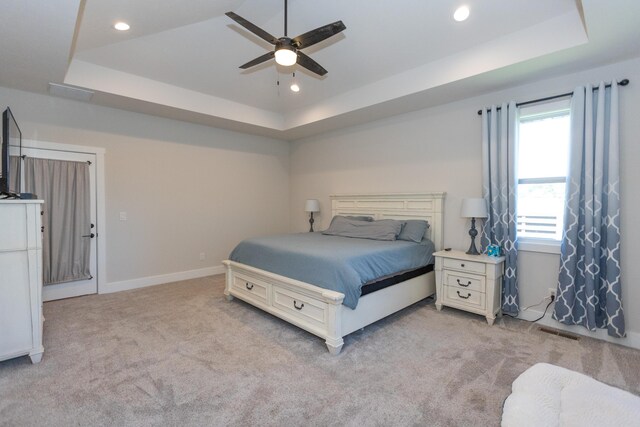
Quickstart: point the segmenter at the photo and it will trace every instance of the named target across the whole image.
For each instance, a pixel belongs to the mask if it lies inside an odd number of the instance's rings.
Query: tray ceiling
[[[467,0],[472,15],[463,23],[451,18],[460,1],[401,0],[390,2],[363,0],[289,0],[289,37],[341,19],[348,28],[342,33],[304,51],[329,71],[325,78],[318,77],[297,66],[283,67],[271,61],[248,70],[240,70],[238,66],[270,50],[270,46],[223,15],[232,10],[276,36],[283,35],[283,0],[161,0],[70,0],[45,12],[41,10],[48,2],[11,0],[15,15],[22,14],[43,28],[39,38],[29,34],[17,47],[2,40],[0,53],[10,50],[27,62],[42,53],[41,63],[49,60],[52,69],[38,71],[31,82],[18,84],[20,70],[1,71],[3,85],[42,91],[48,81],[90,89],[96,92],[91,102],[200,123],[290,139],[469,96],[534,79],[636,56],[635,41],[640,35],[640,2],[633,0],[606,2],[595,0]],[[111,27],[119,19],[132,25],[128,32],[118,32]],[[297,94],[289,90],[293,71],[302,90]],[[48,52],[39,52],[42,41],[52,45]]]

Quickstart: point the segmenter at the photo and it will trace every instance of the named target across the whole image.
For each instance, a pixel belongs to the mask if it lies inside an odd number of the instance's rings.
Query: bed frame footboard
[[[232,261],[227,260],[222,262],[226,268],[226,284],[224,293],[229,298],[236,297],[326,340],[326,344],[331,354],[338,354],[343,346],[341,317],[344,294],[326,289]]]
[[[238,298],[324,339],[329,352],[333,355],[339,354],[344,343],[343,337],[423,299],[435,293],[435,274],[431,272],[367,295],[360,298],[357,309],[353,310],[342,305],[344,294],[329,290],[232,261],[222,261],[226,268],[226,284],[224,292],[228,299]]]

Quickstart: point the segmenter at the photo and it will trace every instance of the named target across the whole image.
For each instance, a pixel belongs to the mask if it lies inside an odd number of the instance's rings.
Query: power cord
[[[555,300],[555,295],[550,295],[550,300],[545,309],[542,315],[538,318],[534,320],[529,320],[523,319],[504,313],[504,315],[509,317],[514,318],[528,322],[534,323],[540,320],[545,317],[547,311],[550,306]],[[529,306],[524,309],[529,308],[533,306]]]
[[[543,303],[550,298],[554,297],[551,295],[545,297],[537,303],[527,306],[522,308],[521,311],[525,311],[529,309],[530,308],[535,307]],[[554,299],[550,300],[553,301],[553,300]]]
[[[551,295],[551,297],[550,301],[545,308],[545,309],[542,315],[537,319],[531,321],[529,321],[534,323],[540,320],[545,317],[547,311],[550,306],[555,300],[555,296],[553,295]]]

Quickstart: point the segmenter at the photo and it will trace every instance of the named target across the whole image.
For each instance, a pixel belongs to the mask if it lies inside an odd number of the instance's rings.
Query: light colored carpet
[[[640,391],[640,351],[585,338],[578,342],[540,332],[534,325],[506,317],[490,328],[481,317],[446,308],[437,313],[432,300],[428,299],[347,337],[343,351],[337,358],[329,355],[322,340],[240,301],[227,302],[223,295],[223,275],[114,294],[88,296],[45,304],[45,353],[40,365],[32,365],[27,357],[0,362],[0,424],[41,426],[100,425],[337,425],[368,426],[372,425],[491,426],[499,425],[503,400],[509,395],[512,381],[535,362],[547,362],[582,372],[639,395]]]

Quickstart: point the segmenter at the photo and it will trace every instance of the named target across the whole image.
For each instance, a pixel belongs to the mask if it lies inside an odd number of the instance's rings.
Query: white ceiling
[[[283,33],[283,0],[67,0],[63,2],[40,0],[5,0],[0,18],[4,36],[0,38],[0,85],[35,91],[45,91],[48,82],[63,83],[97,91],[91,102],[110,106],[287,139],[293,139],[402,112],[425,107],[564,72],[570,72],[640,55],[637,45],[640,34],[640,0],[465,0],[471,11],[470,19],[460,24],[451,18],[461,0],[323,0],[289,0],[289,37],[341,19],[347,28],[344,32],[304,51],[330,72],[322,79],[298,67],[280,67],[273,60],[244,72],[238,66],[270,50],[270,46],[225,16],[224,12],[233,11],[279,38]],[[119,19],[132,25],[129,32],[118,32],[111,27]],[[294,71],[302,90],[296,94],[288,89]]]

